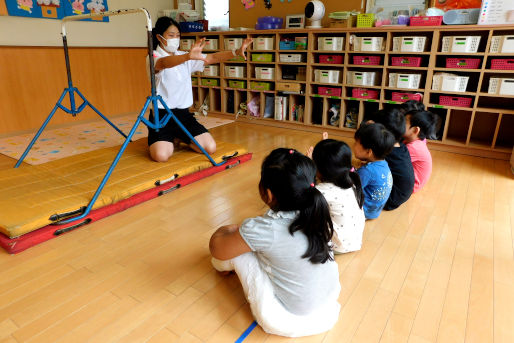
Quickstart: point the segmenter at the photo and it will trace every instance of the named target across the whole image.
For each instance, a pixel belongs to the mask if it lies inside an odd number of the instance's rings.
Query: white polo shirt
[[[185,109],[191,107],[193,104],[193,100],[191,74],[195,72],[204,70],[204,61],[200,60],[189,60],[174,67],[161,70],[155,74],[156,86],[156,93],[161,96],[170,109]],[[154,65],[160,58],[170,56],[170,54],[159,46],[153,51]],[[177,51],[175,55],[182,55],[187,53],[182,51]],[[147,57],[148,74],[149,72],[149,58]],[[164,108],[160,102],[157,107]]]

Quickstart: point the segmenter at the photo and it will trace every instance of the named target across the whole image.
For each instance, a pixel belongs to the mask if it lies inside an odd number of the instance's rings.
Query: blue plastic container
[[[295,50],[295,41],[280,41],[279,44],[279,50]]]
[[[181,22],[179,23],[181,31],[182,32],[203,32],[204,28],[203,23],[199,22]]]

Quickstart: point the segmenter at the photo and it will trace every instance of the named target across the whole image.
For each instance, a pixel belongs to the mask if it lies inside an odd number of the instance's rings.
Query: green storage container
[[[252,61],[263,62],[273,62],[273,54],[267,53],[252,53],[251,57]]]
[[[263,82],[251,81],[250,84],[250,88],[253,90],[265,91],[269,91],[272,90],[272,83],[268,82]]]
[[[219,79],[209,79],[203,78],[201,81],[202,86],[219,86]]]
[[[192,81],[192,85],[197,86],[198,84],[198,78],[195,77],[191,79]]]
[[[228,83],[230,88],[242,89],[246,89],[246,81],[240,80],[229,80]]]
[[[230,61],[245,62],[246,62],[244,58],[245,57],[240,56],[236,56],[229,60]]]

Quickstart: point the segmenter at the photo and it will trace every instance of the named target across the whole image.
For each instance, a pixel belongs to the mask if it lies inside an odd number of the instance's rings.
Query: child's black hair
[[[380,110],[370,115],[365,115],[363,122],[370,120],[376,123],[380,123],[381,124],[394,135],[396,142],[401,142],[406,129],[405,117],[399,108],[389,108]]]
[[[171,26],[175,26],[178,30],[180,34],[181,33],[180,24],[173,19],[169,17],[165,16],[158,18],[155,24],[155,26],[152,30],[152,35],[153,47],[154,51],[159,45],[159,42],[157,38],[157,34],[162,36],[167,29]]]
[[[418,138],[422,140],[427,137],[432,136],[435,129],[436,120],[435,116],[432,112],[426,111],[412,111],[406,113],[405,116],[409,116],[410,126],[413,127],[419,127],[420,129],[418,136]]]
[[[359,141],[362,146],[366,149],[371,149],[376,159],[381,160],[385,158],[392,150],[395,143],[395,139],[393,135],[390,131],[385,128],[385,126],[379,123],[371,123],[369,124],[363,123],[355,133],[355,140]]]
[[[425,111],[425,107],[423,103],[415,100],[408,100],[400,105],[399,107],[402,112],[405,113],[413,111]]]
[[[275,200],[270,204],[270,208],[275,211],[299,211],[299,215],[289,227],[289,231],[292,235],[299,230],[305,234],[308,240],[308,249],[302,257],[307,258],[313,263],[324,263],[328,260],[333,260],[329,243],[334,232],[328,204],[323,196],[315,186],[316,168],[313,161],[304,155],[292,149],[279,148],[274,150],[264,159],[261,169],[261,178],[259,184],[259,190],[262,198],[267,199],[266,189],[270,190]]]
[[[350,147],[344,142],[331,139],[324,139],[316,144],[313,151],[312,158],[316,165],[320,178],[322,182],[329,182],[341,188],[345,189],[352,188],[354,192],[357,201],[360,208],[362,208],[364,200],[364,196],[359,175],[355,172],[351,170],[352,152]]]

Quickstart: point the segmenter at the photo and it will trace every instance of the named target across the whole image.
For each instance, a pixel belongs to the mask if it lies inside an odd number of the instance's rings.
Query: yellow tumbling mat
[[[24,165],[19,168],[0,171],[0,232],[10,238],[17,237],[33,231],[52,223],[51,215],[71,212],[88,205],[120,147],[111,147],[69,157],[35,166]],[[129,144],[94,205],[92,210],[119,202],[141,192],[156,187],[156,181],[168,180],[176,175],[181,177],[213,166],[205,155],[194,152],[186,147],[177,150],[167,163],[160,163],[151,161],[148,154],[147,139],[141,139]],[[239,156],[247,153],[247,149],[239,145],[223,142],[217,142],[217,152],[211,156],[218,163],[222,161],[223,157],[235,155]]]

